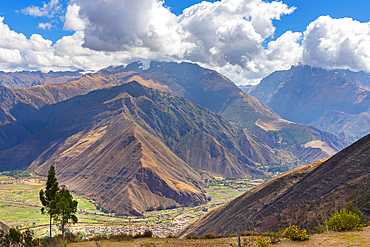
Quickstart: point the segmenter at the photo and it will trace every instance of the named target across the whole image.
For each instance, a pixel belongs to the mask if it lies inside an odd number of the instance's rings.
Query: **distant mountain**
[[[179,236],[193,235],[195,234],[199,236],[211,232],[215,234],[235,234],[238,230],[245,231],[258,231],[258,232],[283,230],[291,224],[310,230],[314,230],[316,226],[322,224],[329,219],[330,215],[343,208],[351,201],[355,203],[363,213],[370,215],[369,195],[370,181],[370,134],[335,155],[329,159],[317,162],[285,173],[249,191],[225,205],[211,211],[182,231]]]
[[[350,142],[357,140],[370,132],[370,74],[362,72],[353,72],[346,70],[327,70],[305,66],[293,66],[290,70],[274,72],[269,76],[263,79],[259,85],[249,93],[265,103],[285,119],[299,123],[311,125],[321,130],[330,132],[340,136]]]
[[[39,71],[32,72],[28,71],[16,72],[8,72],[8,73],[0,71],[0,86],[11,88],[26,88],[38,85],[49,84],[57,84],[64,83],[79,78],[84,74],[80,73],[83,71],[77,71],[55,72],[51,71],[48,73],[43,73]]]
[[[257,86],[255,85],[239,85],[238,88],[239,86],[239,90],[240,88],[243,92],[250,93],[250,91],[251,91]]]

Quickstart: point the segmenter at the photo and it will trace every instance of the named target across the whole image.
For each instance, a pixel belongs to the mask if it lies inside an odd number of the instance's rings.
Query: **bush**
[[[19,229],[10,228],[8,234],[7,234],[2,230],[0,230],[0,246],[21,246],[28,247],[39,246],[38,240],[34,238],[34,232],[28,229],[22,233]]]
[[[325,227],[322,225],[316,227],[317,230],[317,234],[320,234],[325,232]]]
[[[284,230],[283,237],[287,238],[294,241],[304,241],[309,239],[309,237],[306,233],[306,231],[305,229],[301,230],[299,230],[297,226],[293,225],[290,225],[289,227]]]
[[[260,236],[256,238],[256,246],[259,247],[267,247],[271,246],[271,241],[268,240],[261,236]]]
[[[209,234],[204,235],[198,238],[201,239],[213,239],[222,238],[225,236],[221,235],[217,235],[212,233],[207,233]]]
[[[153,234],[151,230],[145,230],[143,234],[139,233],[138,234],[133,237],[135,238],[150,238],[154,235]]]
[[[273,244],[278,244],[276,243],[280,242],[281,236],[281,232],[279,231],[278,233],[274,232],[273,233],[269,233],[266,235],[270,238],[270,242]]]
[[[365,225],[362,221],[359,215],[353,212],[346,209],[344,209],[339,212],[338,212],[331,216],[330,220],[325,222],[328,227],[329,230],[336,231],[344,231],[361,230]]]
[[[242,232],[241,236],[257,236],[260,235],[256,232],[253,232],[247,231],[243,233]]]
[[[119,233],[121,234],[117,234],[115,235],[113,234],[109,236],[109,239],[115,241],[119,242],[122,241],[132,241],[134,237],[132,235],[123,233]]]

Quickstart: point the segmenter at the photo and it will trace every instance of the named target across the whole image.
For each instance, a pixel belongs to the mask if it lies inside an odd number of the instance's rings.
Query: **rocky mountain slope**
[[[350,201],[356,203],[362,212],[369,214],[370,210],[369,202],[370,196],[368,192],[370,188],[370,138],[370,134],[335,155],[329,159],[317,162],[285,173],[247,192],[229,203],[210,212],[181,232],[179,236],[194,235],[201,235],[211,232],[217,234],[234,234],[239,228],[243,231],[273,231],[282,230],[291,224],[310,230],[321,224],[339,209],[343,208]]]
[[[357,140],[370,132],[370,93],[369,89],[370,79],[370,75],[363,72],[353,72],[346,70],[327,70],[305,66],[292,67],[289,71],[278,71],[263,79],[250,93],[258,99],[265,103],[285,119],[299,123],[311,125],[320,129],[340,136],[350,142]]]

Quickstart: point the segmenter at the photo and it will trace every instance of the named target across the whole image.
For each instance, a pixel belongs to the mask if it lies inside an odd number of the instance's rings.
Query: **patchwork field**
[[[192,222],[200,217],[210,210],[224,204],[242,194],[246,191],[262,182],[260,181],[253,181],[223,180],[213,180],[213,182],[207,184],[206,189],[209,200],[208,204],[195,207],[182,207],[174,209],[146,212],[143,217],[135,217],[131,216],[117,217],[115,215],[105,214],[98,210],[92,202],[81,196],[77,195],[73,195],[78,202],[78,224],[70,229],[73,231],[82,231],[84,236],[88,237],[97,234],[103,234],[112,230],[98,230],[99,226],[125,227],[130,228],[133,232],[138,231],[143,227],[149,227],[154,228],[161,226],[168,229],[158,233],[159,237],[165,234],[174,234],[178,229]],[[39,200],[39,192],[45,182],[44,178],[33,176],[25,178],[16,178],[0,175],[0,218],[5,222],[11,226],[21,229],[32,228],[35,232],[37,237],[42,237],[47,235],[49,220],[48,215],[41,215],[41,204]],[[53,225],[53,235],[59,233],[57,227]],[[179,223],[173,224],[174,220]]]

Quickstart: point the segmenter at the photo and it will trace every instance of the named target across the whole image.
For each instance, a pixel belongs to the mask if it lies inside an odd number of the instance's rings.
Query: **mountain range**
[[[24,88],[0,88],[0,170],[20,169],[26,167],[36,168],[37,174],[46,175],[50,165],[55,165],[58,178],[62,183],[68,184],[73,191],[89,196],[106,210],[121,214],[140,214],[150,207],[179,205],[192,203],[196,205],[207,202],[201,178],[193,169],[200,169],[224,177],[265,177],[265,170],[272,166],[280,166],[283,162],[291,167],[328,157],[344,147],[344,143],[336,136],[305,125],[295,123],[282,119],[271,108],[237,88],[233,82],[215,71],[206,69],[194,64],[184,63],[161,63],[152,61],[149,67],[145,67],[140,63],[133,63],[127,66],[111,67],[62,84],[47,84]]]
[[[26,88],[38,85],[49,84],[57,84],[64,83],[68,81],[74,80],[82,76],[82,71],[75,71],[55,72],[51,71],[48,73],[43,73],[39,71],[32,71],[10,72],[6,73],[0,71],[0,86],[11,88]]]
[[[303,124],[311,125],[321,130],[335,134],[341,137],[349,144],[370,133],[370,74],[363,72],[354,72],[347,70],[328,70],[300,65],[302,66],[292,66],[291,70],[283,71],[277,71],[264,79],[249,93],[266,104],[285,119],[295,122]]]

